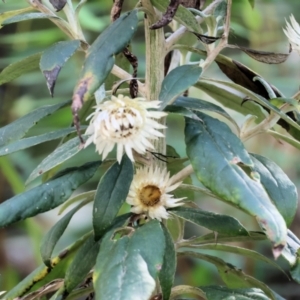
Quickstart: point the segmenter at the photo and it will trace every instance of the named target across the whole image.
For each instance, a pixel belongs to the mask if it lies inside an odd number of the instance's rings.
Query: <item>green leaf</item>
[[[173,103],[173,105],[179,106],[199,111],[207,111],[220,114],[234,124],[237,129],[239,128],[234,119],[221,107],[215,104],[201,99],[186,97],[178,97]]]
[[[275,300],[274,294],[268,286],[262,282],[246,274],[241,270],[217,257],[209,255],[186,251],[182,253],[186,256],[189,256],[201,259],[211,263],[216,266],[221,277],[225,284],[230,288],[253,288],[253,287],[261,289],[270,299]]]
[[[6,126],[2,127],[0,130],[0,147],[2,147],[13,141],[17,140],[24,136],[28,130],[36,124],[41,119],[70,104],[70,100],[66,102],[61,103],[54,105],[50,105],[39,108],[20,118]]]
[[[255,251],[240,247],[236,246],[220,244],[219,242],[218,235],[213,243],[209,244],[209,243],[205,244],[190,246],[186,245],[183,247],[187,247],[196,248],[198,252],[198,250],[203,250],[201,249],[207,250],[226,251],[224,252],[232,253],[245,256],[257,260],[262,261],[273,266],[281,271],[285,274],[284,270],[277,264],[276,263],[265,256]],[[288,275],[287,278],[289,278]]]
[[[168,210],[179,217],[184,219],[197,225],[199,225],[222,234],[233,235],[231,236],[243,235],[247,235],[247,231],[238,220],[230,216],[218,214],[194,208],[184,207],[179,207]]]
[[[235,206],[254,216],[273,244],[273,253],[276,258],[279,255],[286,242],[286,225],[284,220],[268,196],[262,185],[255,179],[249,177],[239,165],[241,165],[246,169],[253,166],[253,162],[240,141],[231,131],[227,125],[203,113],[197,112],[197,115],[202,119],[202,123],[186,118],[185,136],[188,156],[200,182],[221,198]]]
[[[173,286],[176,269],[176,263],[177,261],[176,256],[176,252],[174,247],[174,243],[170,234],[168,230],[165,226],[162,226],[165,238],[166,247],[164,252],[164,256],[162,268],[159,274],[159,279],[163,296],[163,300],[169,300],[170,298],[172,286]]]
[[[5,20],[14,16],[34,10],[34,8],[32,7],[26,7],[26,8],[10,11],[5,12],[1,13],[0,14],[0,29],[4,26],[1,26],[1,25]]]
[[[178,67],[174,69],[164,78],[159,96],[160,101],[162,101],[160,108],[163,110],[167,104],[171,104],[174,100],[174,98],[182,93],[191,86],[195,84],[198,80],[202,72],[202,68],[197,65],[184,65]]]
[[[163,262],[165,247],[165,240],[164,233],[159,222],[155,220],[153,220],[136,229],[126,227],[129,235],[125,235],[125,227],[121,232],[120,230],[107,233],[103,239],[95,267],[94,276],[95,299],[98,300],[111,298],[112,299],[132,299],[133,290],[136,299],[143,300],[148,300],[155,288],[155,281],[162,266]],[[123,235],[117,240],[117,232]]]
[[[260,289],[256,288],[249,288],[231,289],[221,286],[202,286],[201,288],[205,293],[207,300],[225,299],[244,300],[267,300],[271,299]]]
[[[200,27],[194,16],[188,9],[181,5],[179,5],[179,6],[174,17],[175,20],[186,27],[188,30],[193,31],[197,33],[200,32]],[[166,12],[168,5],[169,7],[169,1],[167,0],[151,0],[151,3],[162,12]]]
[[[43,264],[41,265],[30,274],[5,295],[7,300],[11,300],[23,296],[27,293],[29,293],[50,282],[55,279],[60,278],[64,278],[65,272],[67,267],[72,259],[73,259],[74,255],[78,249],[85,241],[89,237],[91,233],[85,235],[78,240],[73,244],[66,248],[57,256],[51,260],[52,269],[51,269]]]
[[[249,3],[254,10],[255,0],[248,0]]]
[[[94,42],[88,50],[86,59],[84,63],[80,78],[75,87],[73,98],[73,111],[78,111],[82,106],[83,102],[88,100],[103,83],[110,72],[114,64],[114,55],[119,53],[126,47],[136,30],[138,25],[137,10],[132,11],[124,14],[103,31],[99,37]]]
[[[125,155],[124,155],[120,164],[117,162],[110,168],[108,170],[101,179],[99,183],[95,197],[93,211],[93,226],[96,239],[99,239],[111,224],[127,197],[133,176],[133,165],[129,158]]]
[[[70,158],[82,150],[81,144],[79,138],[76,136],[59,147],[42,161],[32,172],[26,182],[26,184],[27,184],[46,172]],[[83,136],[84,140],[88,137]]]
[[[290,226],[295,216],[297,210],[298,204],[298,199],[297,188],[283,171],[280,167],[270,160],[260,155],[255,154],[251,154],[252,160],[254,163],[254,170],[259,173],[260,177],[260,181],[266,190],[269,196],[285,220],[288,227]]]
[[[40,250],[42,259],[46,266],[47,266],[51,268],[51,256],[53,252],[55,246],[67,227],[74,214],[89,201],[82,201],[82,202],[70,211],[53,226],[44,236],[42,240]]]
[[[238,85],[234,84],[230,87],[225,84],[226,82],[217,81],[217,82],[210,79],[200,79],[194,86],[204,92],[218,102],[226,107],[231,109],[244,115],[254,115],[258,117],[257,122],[261,121],[265,119],[266,114],[260,105],[252,101],[243,102],[245,97],[248,95],[241,92]]]
[[[3,21],[1,25],[6,25],[23,21],[27,20],[38,19],[60,19],[59,17],[53,14],[53,15],[37,12],[33,12],[31,13],[16,15],[12,17],[5,20]]]
[[[12,64],[5,68],[4,68],[0,74],[0,85],[11,81],[19,77],[24,74],[36,69],[38,69],[39,63],[40,58],[42,54],[42,52],[40,52],[32,55],[22,60]]]
[[[79,167],[67,169],[62,173],[58,174],[55,178],[45,183],[5,201],[0,204],[0,227],[3,227],[13,223],[52,209],[58,206],[67,200],[75,189],[91,178],[99,167],[100,163],[98,162],[91,162]]]
[[[72,262],[67,270],[65,278],[65,289],[68,294],[81,283],[82,283],[90,271],[94,266],[96,262],[97,254],[98,256],[101,240],[95,241],[95,235],[91,235],[86,241],[79,250],[74,258]],[[117,228],[123,226],[130,216],[130,214],[122,215],[115,219],[110,228],[111,229]]]
[[[282,134],[272,130],[268,130],[268,133],[274,137],[274,138],[279,139],[286,142],[287,143],[295,147],[296,149],[300,150],[300,142],[297,140],[285,134]]]
[[[60,138],[65,136],[76,131],[76,129],[72,127],[73,128],[66,128],[62,129],[52,132],[40,135],[22,139],[12,143],[4,147],[0,148],[0,156],[2,156],[16,152],[42,143]]]
[[[70,41],[65,41],[59,42],[55,44],[46,50],[42,55],[40,62],[40,68],[45,77],[49,91],[52,97],[57,78],[61,69],[69,58],[75,53],[75,51],[79,49],[80,45],[80,40],[72,40]]]

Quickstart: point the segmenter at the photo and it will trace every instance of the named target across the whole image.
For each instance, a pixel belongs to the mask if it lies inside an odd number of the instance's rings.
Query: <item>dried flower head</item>
[[[166,168],[162,170],[157,167],[151,166],[149,167],[144,167],[137,169],[136,173],[134,176],[126,202],[132,206],[131,210],[133,213],[140,214],[144,213],[153,219],[157,219],[160,221],[169,217],[167,210],[167,208],[177,207],[183,204],[181,201],[185,198],[176,199],[169,193],[177,188],[182,183],[180,182],[173,184],[169,173]]]
[[[85,133],[90,136],[86,142],[85,147],[93,142],[96,146],[96,150],[102,155],[102,159],[106,158],[108,153],[112,151],[115,145],[117,145],[117,159],[120,164],[124,149],[129,158],[134,161],[132,149],[141,154],[145,154],[146,150],[154,148],[150,140],[165,136],[158,130],[166,127],[154,120],[166,116],[166,113],[158,111],[150,111],[147,109],[159,108],[160,101],[146,101],[142,98],[131,99],[120,94],[118,97],[112,96],[111,100],[102,103],[97,105],[95,112],[91,114],[87,119],[91,118],[90,124]]]
[[[293,50],[297,51],[300,56],[300,26],[295,19],[293,15],[291,15],[290,18],[290,22],[289,24],[287,20],[286,23],[286,29],[283,29],[283,30],[285,34],[288,38],[290,43]]]

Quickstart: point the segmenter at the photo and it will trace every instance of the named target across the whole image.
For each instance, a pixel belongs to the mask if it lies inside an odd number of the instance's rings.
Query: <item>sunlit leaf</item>
[[[163,231],[158,221],[153,220],[136,229],[130,228],[125,228],[122,230],[110,232],[106,234],[102,242],[99,254],[97,260],[93,277],[95,292],[95,299],[100,300],[109,298],[114,299],[132,299],[134,290],[134,299],[145,300],[149,299],[155,287],[155,281],[162,266],[165,247],[165,239]],[[122,236],[118,238],[118,231]]]
[[[40,68],[44,75],[46,80],[49,91],[52,97],[57,78],[61,69],[69,58],[71,57],[80,46],[80,40],[72,40],[70,41],[65,41],[56,43],[46,50],[44,52],[41,57],[40,64]]]
[[[1,25],[6,25],[23,21],[35,19],[60,19],[59,17],[53,14],[53,15],[37,12],[31,12],[33,13],[28,13],[24,14],[16,15],[3,21]]]
[[[0,147],[2,147],[13,141],[17,140],[25,135],[28,130],[32,127],[37,124],[37,122],[43,118],[68,105],[70,101],[59,103],[60,104],[50,105],[41,107],[18,119],[10,124],[5,126],[0,129]]]
[[[286,225],[284,220],[268,196],[261,184],[256,180],[248,176],[239,165],[252,167],[253,163],[249,155],[244,148],[240,140],[234,135],[226,124],[219,121],[202,113],[197,112],[197,115],[202,119],[202,123],[191,119],[186,118],[185,138],[186,136],[187,153],[191,161],[193,167],[200,182],[221,198],[239,208],[254,216],[273,244],[273,251],[275,258],[279,255],[286,242]]]
[[[19,77],[24,74],[36,69],[38,69],[39,65],[40,57],[41,59],[42,52],[40,52],[32,55],[23,59],[22,60],[12,64],[5,68],[4,68],[0,74],[0,85],[11,81]]]
[[[2,28],[1,24],[7,19],[13,17],[13,16],[21,14],[34,10],[34,8],[32,7],[28,7],[20,9],[17,10],[9,11],[1,13],[0,14],[0,29]]]
[[[52,209],[58,206],[68,199],[74,190],[93,176],[100,164],[99,162],[94,162],[92,163],[88,163],[80,167],[76,167],[65,170],[61,175],[43,184],[11,198],[0,204],[0,227],[3,227],[13,223]]]
[[[270,197],[285,220],[288,227],[289,227],[293,220],[297,210],[298,204],[298,199],[297,188],[284,172],[281,168],[272,161],[267,158],[257,154],[251,154],[252,161],[254,162],[254,170],[259,173],[261,182]]]

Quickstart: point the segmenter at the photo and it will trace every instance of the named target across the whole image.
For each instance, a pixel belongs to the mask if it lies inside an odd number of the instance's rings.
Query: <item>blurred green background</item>
[[[260,50],[287,53],[290,45],[282,30],[291,13],[300,21],[300,1],[268,0],[256,0],[254,11],[246,0],[233,0],[232,25],[233,32],[230,37],[230,43],[249,47]],[[38,107],[70,99],[84,58],[82,53],[77,53],[67,63],[59,75],[54,94],[54,98],[50,98],[44,78],[39,70],[34,71],[0,87],[0,128]],[[43,235],[59,218],[56,209],[31,219],[21,222],[0,230],[0,290],[8,290],[35,268],[41,261],[39,254],[39,243]],[[67,40],[66,36],[62,33],[48,20],[32,20],[4,26],[0,31],[0,70],[12,63],[33,54],[44,50],[55,42]],[[24,183],[33,169],[58,145],[59,141],[52,141],[0,158],[0,203],[12,196],[40,183],[39,179],[25,188]],[[287,96],[291,96],[299,90],[300,68],[300,57],[293,52],[285,63],[278,65],[265,65],[255,61],[245,54],[234,49],[228,49],[223,53],[243,63],[281,90]],[[266,135],[260,135],[246,143],[247,149],[272,159],[284,170],[295,184],[300,188],[300,176],[299,151]],[[263,281],[287,299],[300,299],[300,287],[276,269],[263,263],[257,263],[239,256],[226,254],[219,252],[223,259],[241,268],[249,274]],[[109,23],[109,12],[113,1],[88,0],[81,10],[80,19],[87,40],[90,44]],[[178,264],[176,283],[199,286],[206,284],[222,284],[214,267],[204,262],[185,259],[181,259]],[[58,252],[91,228],[91,205],[80,210],[73,219],[57,247]],[[254,230],[258,229],[254,220],[245,214],[221,202],[196,194],[195,198],[201,208],[235,216],[250,229]],[[29,131],[27,136],[35,135],[56,130],[70,125],[72,118],[70,108],[65,108],[53,116],[47,117]],[[184,157],[185,151],[183,140],[183,122],[181,118],[169,117],[168,122],[168,142]],[[145,64],[143,27],[141,26],[134,38],[132,46],[133,53],[138,56],[139,64],[138,77],[144,77]],[[79,165],[91,160],[99,158],[91,147],[63,164],[62,168],[72,165]],[[0,2],[0,13],[28,6],[27,1],[9,0],[5,3]],[[256,244],[250,243],[242,244],[271,257],[270,244],[261,242]],[[187,225],[186,237],[206,233],[204,229]],[[226,79],[224,76],[214,64],[205,76]],[[299,210],[291,228],[296,235],[300,237],[300,212]],[[99,176],[95,175],[92,181],[80,188],[80,191],[96,188]],[[190,95],[209,100],[205,94],[193,89]],[[245,118],[232,111],[228,112],[241,124]],[[132,8],[138,1],[126,0],[124,10]],[[279,259],[279,264],[287,270],[286,263]]]

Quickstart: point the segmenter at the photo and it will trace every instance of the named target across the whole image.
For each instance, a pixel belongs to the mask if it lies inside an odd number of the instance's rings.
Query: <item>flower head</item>
[[[138,214],[145,213],[151,218],[160,220],[163,219],[167,219],[169,215],[166,209],[182,205],[183,198],[174,199],[169,193],[177,188],[182,183],[180,182],[173,184],[169,173],[166,168],[162,170],[157,167],[152,166],[148,167],[138,168],[132,182],[126,202],[132,206],[131,212]]]
[[[120,164],[124,149],[129,158],[134,161],[132,149],[141,154],[145,154],[147,149],[154,149],[150,140],[165,136],[157,129],[166,128],[155,120],[167,115],[166,113],[157,111],[149,111],[148,108],[158,108],[161,101],[146,101],[142,98],[131,99],[120,94],[118,97],[112,96],[111,100],[105,102],[97,105],[95,112],[91,114],[88,118],[92,118],[89,126],[85,133],[90,136],[86,142],[85,147],[93,142],[96,146],[96,150],[102,155],[102,159],[106,158],[109,152],[113,150],[114,146],[117,145],[117,159]]]
[[[288,38],[291,45],[292,49],[298,52],[300,56],[300,26],[295,19],[293,15],[291,15],[290,18],[290,22],[289,24],[287,20],[286,23],[287,24],[286,29],[283,29],[283,30],[285,34]]]

